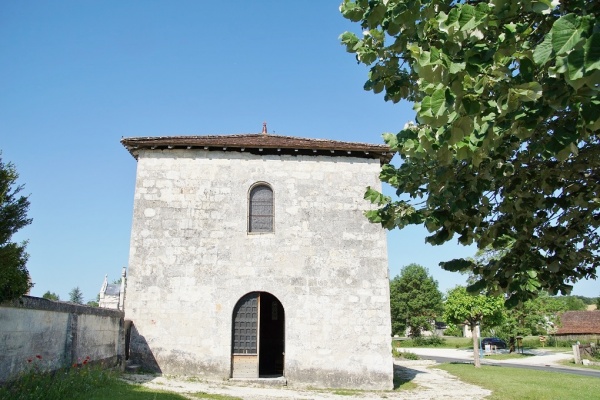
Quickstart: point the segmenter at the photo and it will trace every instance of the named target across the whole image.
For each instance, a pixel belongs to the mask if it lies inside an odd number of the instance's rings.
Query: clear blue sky
[[[339,43],[338,37],[344,30],[360,31],[359,26],[343,20],[338,10],[340,0],[318,0],[299,2],[275,0],[251,1],[8,1],[0,2],[0,144],[3,160],[15,163],[30,200],[33,223],[16,235],[18,240],[28,239],[29,269],[35,285],[31,294],[40,296],[48,289],[67,299],[70,289],[79,285],[86,300],[95,299],[106,273],[110,280],[118,278],[128,259],[136,162],[119,143],[120,137],[249,133],[261,132],[262,122],[267,120],[269,132],[294,136],[380,143],[382,132],[396,132],[415,115],[410,104],[387,104],[382,97],[361,89],[368,73]],[[390,274],[395,277],[402,266],[415,262],[427,267],[444,290],[464,282],[464,276],[440,270],[439,261],[474,254],[474,249],[451,244],[435,248],[424,244],[425,231],[421,228],[411,228],[389,234]],[[592,297],[600,294],[597,281],[578,283],[573,293]]]

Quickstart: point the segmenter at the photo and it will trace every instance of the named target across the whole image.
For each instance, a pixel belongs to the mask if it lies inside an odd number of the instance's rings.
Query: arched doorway
[[[280,301],[270,293],[264,292],[251,292],[242,297],[235,305],[232,316],[232,378],[239,378],[276,377],[284,375],[285,322],[284,309]]]

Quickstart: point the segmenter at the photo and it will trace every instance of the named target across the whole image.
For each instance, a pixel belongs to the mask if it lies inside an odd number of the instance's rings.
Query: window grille
[[[273,191],[268,185],[257,185],[250,191],[249,206],[249,232],[273,232]]]

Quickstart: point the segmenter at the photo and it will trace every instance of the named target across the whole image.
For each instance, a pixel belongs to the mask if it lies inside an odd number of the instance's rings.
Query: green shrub
[[[572,346],[575,342],[570,340],[558,339],[557,339],[553,336],[548,336],[547,339],[546,346],[559,347],[564,347],[571,348]]]
[[[462,330],[456,325],[452,324],[448,324],[447,327],[448,328],[444,330],[444,335],[449,336],[459,337],[462,336]]]
[[[402,358],[409,360],[419,360],[420,358],[417,354],[410,352],[401,352],[400,354]]]
[[[417,337],[412,339],[414,345],[419,346],[431,346],[435,347],[444,345],[446,340],[442,338],[437,336],[432,336],[430,337]]]

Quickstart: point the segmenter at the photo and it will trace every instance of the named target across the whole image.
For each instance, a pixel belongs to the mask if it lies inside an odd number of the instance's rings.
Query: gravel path
[[[449,400],[462,400],[466,398],[473,400],[483,399],[491,393],[490,391],[479,387],[461,382],[456,378],[445,371],[434,368],[435,362],[426,360],[419,360],[415,361],[395,361],[395,374],[401,378],[410,380],[419,387],[413,390],[385,391],[358,391],[349,395],[336,395],[333,390],[308,390],[283,387],[274,388],[241,386],[226,383],[202,382],[144,375],[128,375],[128,380],[136,382],[150,388],[170,391],[185,394],[202,392],[206,393],[232,396],[247,400],[327,400],[331,399],[360,400],[391,399],[431,400],[443,398]]]

